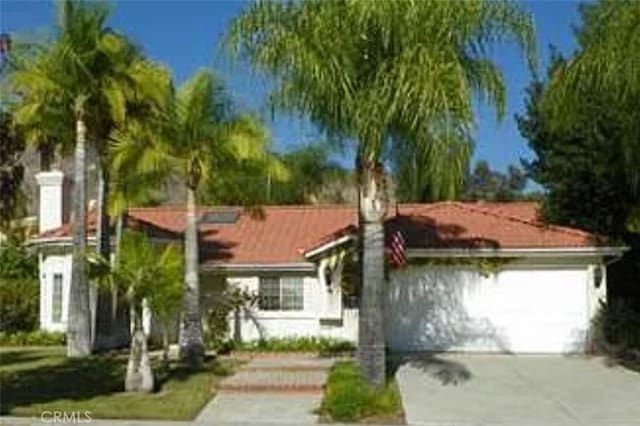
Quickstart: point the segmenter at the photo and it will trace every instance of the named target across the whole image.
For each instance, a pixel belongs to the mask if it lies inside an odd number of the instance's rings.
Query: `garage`
[[[589,324],[590,308],[589,287],[592,282],[589,265],[570,266],[531,266],[506,268],[492,274],[483,274],[472,268],[436,266],[410,266],[393,271],[390,276],[386,310],[387,343],[392,351],[451,351],[529,353],[567,353],[584,351]]]

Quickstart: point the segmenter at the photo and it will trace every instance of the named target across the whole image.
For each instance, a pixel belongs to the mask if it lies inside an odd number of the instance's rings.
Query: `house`
[[[623,254],[624,247],[608,246],[597,236],[576,229],[542,224],[537,217],[538,204],[531,202],[496,203],[445,202],[429,204],[403,204],[390,208],[385,224],[387,237],[401,231],[406,239],[408,266],[389,269],[385,292],[385,322],[388,347],[396,351],[464,351],[530,353],[583,352],[588,346],[590,322],[607,293],[606,265]],[[357,210],[347,205],[323,206],[268,206],[255,213],[236,208],[200,208],[199,214],[201,291],[203,307],[212,304],[223,288],[241,288],[258,295],[259,302],[230,319],[235,336],[247,340],[272,337],[319,336],[358,340],[357,285],[348,286],[348,267],[353,267],[356,237]],[[62,182],[61,173],[40,174],[40,234],[30,242],[40,251],[41,279],[41,328],[48,330],[65,330],[71,267],[71,227],[62,223],[62,189],[51,182]],[[128,213],[128,225],[149,233],[154,239],[180,242],[185,223],[185,207],[132,208]],[[90,222],[90,243],[94,231]]]

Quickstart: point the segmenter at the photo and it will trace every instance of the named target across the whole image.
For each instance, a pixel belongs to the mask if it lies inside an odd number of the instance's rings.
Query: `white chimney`
[[[35,176],[39,186],[39,233],[59,227],[63,224],[63,188],[64,174],[58,170],[54,170],[37,173]]]

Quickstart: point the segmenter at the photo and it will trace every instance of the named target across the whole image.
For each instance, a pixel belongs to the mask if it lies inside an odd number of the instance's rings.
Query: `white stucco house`
[[[390,209],[386,222],[387,236],[401,230],[407,241],[408,266],[387,271],[385,320],[388,346],[395,351],[454,351],[536,353],[581,352],[588,348],[590,322],[606,294],[606,265],[623,254],[625,248],[610,246],[594,235],[576,229],[542,224],[537,217],[538,206],[535,202],[487,203],[444,202],[431,204],[402,204]],[[202,208],[200,212],[200,266],[203,306],[215,302],[215,295],[228,285],[243,288],[258,295],[259,303],[231,320],[235,335],[245,340],[274,337],[323,336],[357,341],[357,294],[346,295],[342,270],[351,258],[356,238],[357,213],[354,207],[342,205],[314,206],[266,206],[258,216],[236,208]],[[71,269],[71,227],[63,222],[62,173],[54,171],[40,174],[40,234],[30,242],[40,252],[41,284],[41,328],[48,330],[65,330]],[[128,225],[149,232],[156,239],[181,241],[184,224],[184,207],[132,208],[128,213]]]

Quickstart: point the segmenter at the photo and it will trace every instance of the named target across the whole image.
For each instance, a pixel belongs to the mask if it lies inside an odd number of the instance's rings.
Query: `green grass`
[[[331,369],[327,383],[324,397],[318,412],[324,420],[343,422],[372,422],[388,424],[404,424],[404,414],[399,390],[396,382],[392,378],[383,389],[376,389],[369,386],[363,377],[359,368],[354,361],[343,361],[335,364]]]
[[[222,376],[232,374],[234,366],[232,361],[219,362],[214,360],[207,361],[201,370],[192,373],[176,363],[162,368],[158,361],[154,361],[157,391],[150,394],[130,393],[124,392],[124,377],[127,359],[126,354],[92,356],[84,359],[66,359],[64,347],[5,348],[0,348],[0,380],[2,384],[0,399],[0,415],[37,416],[43,411],[90,411],[92,418],[113,418],[186,420],[193,419],[204,405],[215,395],[217,383]]]

